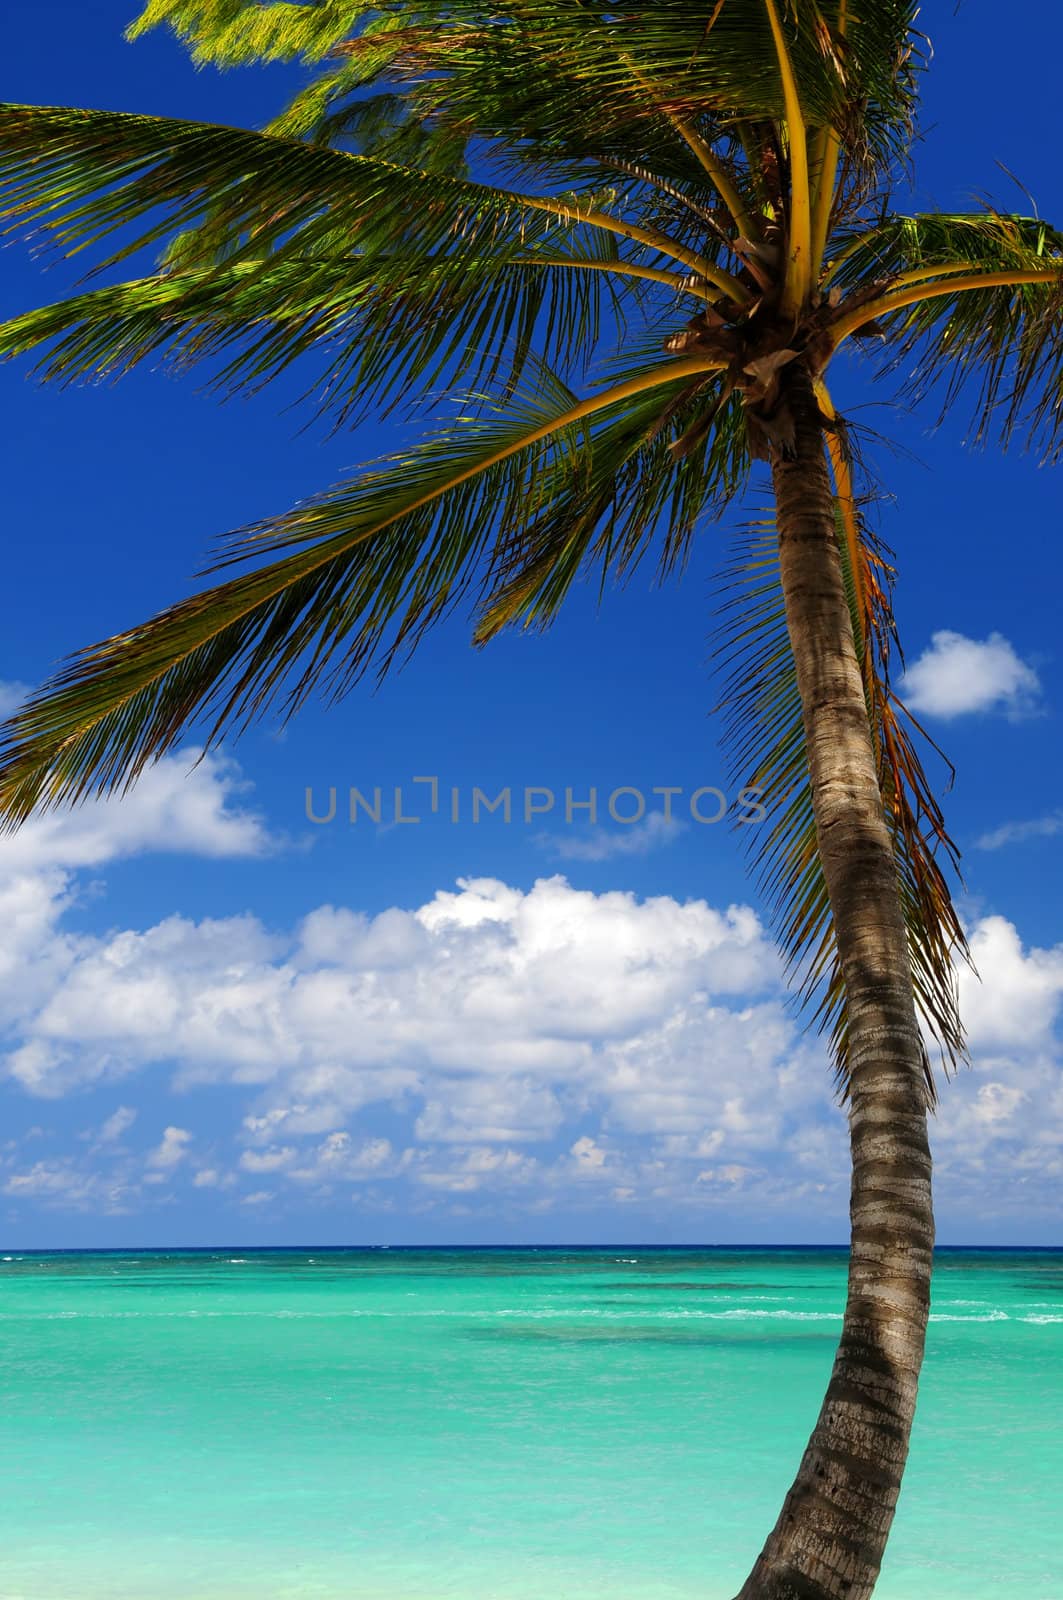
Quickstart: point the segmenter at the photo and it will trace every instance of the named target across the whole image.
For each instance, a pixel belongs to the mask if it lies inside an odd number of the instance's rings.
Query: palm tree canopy
[[[202,718],[213,741],[272,706],[289,715],[313,692],[339,697],[367,670],[384,671],[460,601],[472,603],[479,643],[507,625],[548,625],[577,576],[621,577],[649,558],[665,573],[681,566],[693,536],[747,487],[753,463],[787,450],[792,433],[778,374],[798,358],[814,373],[837,493],[838,540],[898,864],[920,1009],[950,1061],[962,1052],[950,957],[964,942],[939,862],[952,848],[889,675],[892,569],[866,518],[851,433],[835,411],[824,377],[838,347],[873,336],[881,365],[905,361],[920,387],[950,396],[972,384],[978,425],[1025,426],[1051,456],[1061,447],[1063,235],[1038,219],[997,213],[899,215],[891,205],[912,146],[922,48],[913,5],[897,0],[656,0],[453,0],[406,4],[151,0],[130,34],[169,26],[203,63],[302,60],[315,68],[308,84],[263,132],[88,109],[0,107],[0,206],[8,232],[35,230],[66,255],[91,248],[99,271],[152,248],[159,262],[147,275],[94,288],[0,326],[4,354],[43,350],[37,370],[58,381],[125,371],[150,355],[180,367],[205,360],[222,390],[254,390],[307,356],[319,362],[313,402],[339,424],[443,391],[443,415],[425,441],[222,543],[209,589],[74,657],[0,733],[0,810],[15,825],[35,807],[123,787]],[[743,781],[762,787],[772,818],[757,854],[785,950],[832,1032],[844,1085],[846,1015],[810,805],[801,712],[783,619],[771,528],[748,530],[722,620],[731,758]]]

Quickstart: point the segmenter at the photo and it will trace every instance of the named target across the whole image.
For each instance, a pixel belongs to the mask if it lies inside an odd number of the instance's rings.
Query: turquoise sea
[[[735,1593],[780,1505],[828,1378],[844,1294],[845,1252],[808,1249],[648,1249],[638,1246],[605,1250],[307,1250],[5,1255],[0,1264],[0,1591],[5,1600],[593,1600],[723,1600]],[[881,1600],[1061,1600],[1063,1585],[1063,1252],[939,1252],[933,1322],[911,1464],[878,1594]]]

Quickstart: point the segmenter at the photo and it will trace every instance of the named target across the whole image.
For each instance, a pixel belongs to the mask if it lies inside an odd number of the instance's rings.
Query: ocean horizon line
[[[130,1255],[210,1255],[233,1251],[256,1255],[296,1254],[311,1251],[321,1254],[380,1253],[509,1253],[596,1253],[637,1250],[658,1254],[685,1252],[758,1252],[799,1251],[848,1254],[849,1243],[818,1243],[786,1241],[767,1243],[656,1243],[645,1241],[555,1243],[549,1244],[379,1243],[324,1244],[313,1242],[269,1245],[224,1241],[208,1245],[172,1244],[116,1246],[36,1246],[0,1244],[0,1259],[17,1256]],[[936,1243],[934,1253],[1018,1254],[1063,1253],[1063,1244],[966,1244]]]

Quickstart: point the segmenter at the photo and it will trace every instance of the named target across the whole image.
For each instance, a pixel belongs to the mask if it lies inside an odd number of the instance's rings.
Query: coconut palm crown
[[[953,1063],[964,1053],[953,968],[965,945],[944,872],[953,850],[890,674],[892,566],[868,519],[855,439],[827,385],[835,354],[854,349],[943,403],[966,392],[981,430],[1021,428],[1053,457],[1061,444],[1063,235],[1034,216],[900,212],[926,50],[905,0],[447,0],[398,3],[151,0],[130,33],[169,26],[204,64],[300,60],[313,66],[306,86],[263,132],[98,110],[9,106],[0,109],[0,208],[12,233],[34,230],[67,255],[92,248],[108,269],[148,246],[162,252],[149,275],[93,289],[0,326],[0,349],[13,356],[45,346],[37,370],[60,381],[121,372],[148,358],[209,363],[222,390],[256,390],[297,362],[320,363],[311,401],[339,424],[434,396],[435,432],[298,507],[231,535],[216,556],[213,586],[71,659],[0,733],[0,812],[15,825],[35,808],[122,788],[197,722],[214,742],[269,709],[289,716],[314,692],[338,699],[366,672],[384,672],[459,604],[469,607],[478,644],[508,627],[548,626],[577,578],[624,578],[646,561],[669,574],[767,464],[775,507],[747,529],[733,558],[720,627],[729,754],[738,777],[761,790],[771,822],[758,832],[757,862],[796,985],[828,1028],[851,1120],[912,1124],[912,1144],[889,1183],[898,1215],[853,1225],[862,1242],[835,1379],[794,1489],[743,1596],[870,1595],[900,1483],[925,1322],[931,1227],[923,1119],[934,1089],[924,1035]],[[857,908],[878,898],[901,931],[873,982]],[[881,1308],[892,1271],[912,1288],[910,1356],[897,1357]],[[819,712],[843,703],[852,763],[831,773],[829,749],[845,744]],[[874,1021],[867,1008],[889,988],[922,1023]],[[876,1087],[875,1045],[896,1028],[895,1087]],[[887,1418],[858,1465],[854,1439],[878,1404]],[[834,859],[831,804],[856,831]],[[859,1349],[866,1386],[844,1424]],[[878,851],[874,892],[853,864]],[[800,562],[827,526],[815,571]]]

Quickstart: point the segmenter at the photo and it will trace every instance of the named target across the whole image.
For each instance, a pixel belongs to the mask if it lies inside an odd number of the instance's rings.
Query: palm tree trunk
[[[796,451],[773,466],[786,616],[803,710],[817,834],[847,994],[850,1037],[851,1243],[847,1301],[840,1343],[820,1414],[784,1508],[737,1600],[866,1600],[873,1590],[896,1505],[908,1448],[928,1316],[934,1228],[923,1056],[895,863],[883,812],[868,716],[837,549],[831,486],[825,462],[822,425],[807,368],[797,360],[786,371],[785,391],[796,422]]]

